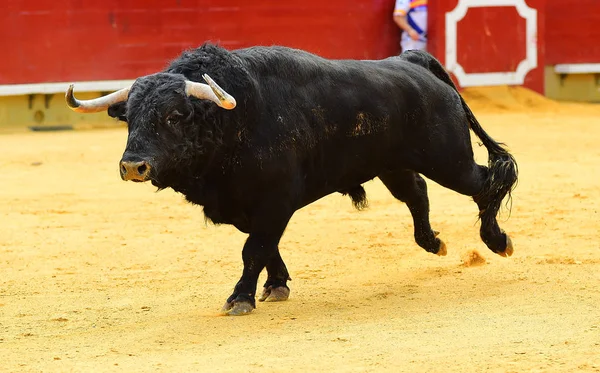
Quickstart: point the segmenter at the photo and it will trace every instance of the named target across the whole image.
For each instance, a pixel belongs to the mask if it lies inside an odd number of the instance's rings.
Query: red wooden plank
[[[457,25],[458,41],[458,61],[467,73],[479,73],[516,71],[519,62],[526,58],[526,20],[519,15],[515,7],[495,7],[485,8],[470,8],[467,14]]]
[[[547,64],[578,63],[600,63],[600,58],[600,16],[600,0],[580,0],[574,1],[548,0],[546,24],[547,36],[545,45]]]
[[[476,73],[510,71],[515,71],[515,65],[525,57],[524,46],[525,41],[523,21],[514,19],[514,12],[503,7],[486,7],[468,9],[467,16],[457,25],[457,57],[459,64],[464,63],[466,73]],[[445,64],[446,44],[445,39],[447,26],[445,20],[446,13],[452,11],[458,4],[458,0],[439,0],[429,2],[429,50]],[[526,0],[527,5],[537,10],[537,67],[528,73],[525,78],[524,86],[543,94],[545,54],[544,42],[545,38],[545,8],[546,0]]]
[[[285,2],[234,0],[228,2],[209,0],[99,0],[5,0],[0,18],[0,45],[6,58],[0,59],[0,84],[30,83],[85,80],[129,79],[161,69],[184,49],[198,46],[209,39],[231,49],[256,45],[280,44],[308,50],[330,58],[382,58],[398,53],[399,32],[391,17],[395,0],[332,0],[327,2],[319,0],[290,0]]]

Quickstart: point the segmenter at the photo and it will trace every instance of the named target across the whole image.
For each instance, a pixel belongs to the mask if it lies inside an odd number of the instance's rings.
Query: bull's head
[[[90,113],[108,110],[108,115],[128,122],[128,138],[126,148],[119,165],[121,178],[126,181],[144,182],[150,180],[159,187],[165,186],[160,180],[159,169],[169,170],[177,166],[178,161],[185,157],[185,149],[189,148],[201,131],[194,119],[196,114],[190,97],[212,101],[220,107],[229,110],[233,109],[236,105],[235,99],[214,82],[208,75],[204,74],[203,77],[207,84],[189,81],[181,74],[157,73],[137,79],[132,86],[99,98],[90,100],[78,100],[73,95],[73,84],[69,87],[66,93],[67,104],[72,110],[82,113]]]

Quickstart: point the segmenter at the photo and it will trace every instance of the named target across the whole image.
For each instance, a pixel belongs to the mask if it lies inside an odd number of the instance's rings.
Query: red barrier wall
[[[560,0],[547,0],[546,25],[547,32],[545,41],[546,49],[546,64],[581,63],[600,63],[600,0],[574,0],[570,1]]]
[[[254,45],[280,44],[303,49],[331,58],[376,59],[399,53],[399,31],[392,19],[394,0],[290,0],[277,2],[269,0],[234,0],[218,2],[211,0],[3,0],[3,10],[0,14],[0,50],[4,51],[0,63],[0,84],[129,79],[158,71],[185,49],[197,46],[207,40],[217,41],[226,48],[232,49]]]
[[[471,74],[515,72],[520,62],[526,58],[526,47],[528,43],[532,43],[537,55],[536,63],[537,67],[529,71],[525,76],[523,85],[543,94],[545,54],[544,44],[545,30],[544,26],[545,18],[545,0],[527,0],[525,4],[537,11],[537,19],[535,33],[532,40],[527,40],[526,29],[526,20],[519,14],[514,6],[489,6],[468,8],[465,16],[456,23],[456,46],[446,46],[446,38],[452,25],[446,24],[446,14],[454,10],[459,4],[459,0],[436,0],[429,3],[430,38],[429,49],[451,71],[455,71],[455,66],[449,66],[450,61],[446,61],[447,53],[453,49],[456,56],[456,61],[462,68],[465,74]],[[481,75],[474,85],[494,85],[493,81],[500,79],[489,76]],[[455,82],[460,83],[460,79],[454,76]]]
[[[131,79],[160,70],[184,49],[197,46],[206,40],[216,41],[228,49],[257,45],[279,44],[304,49],[329,58],[378,59],[399,53],[399,30],[391,18],[395,0],[290,0],[283,2],[268,0],[234,0],[217,2],[213,0],[4,0],[0,20],[0,50],[4,51],[0,63],[0,85],[7,84]],[[527,0],[525,4],[537,10],[537,67],[526,74],[524,85],[543,93],[543,65],[562,63],[600,63],[600,0]],[[457,61],[467,74],[513,71],[526,54],[525,22],[516,12],[514,7],[470,8],[464,19],[457,23]],[[444,63],[447,53],[445,14],[457,6],[459,0],[430,0],[429,5],[429,50]]]

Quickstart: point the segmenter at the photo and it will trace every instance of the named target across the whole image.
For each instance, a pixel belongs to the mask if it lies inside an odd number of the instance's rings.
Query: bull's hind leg
[[[447,253],[446,246],[440,239],[436,237],[438,233],[433,231],[430,224],[429,215],[429,204],[426,181],[420,175],[412,171],[406,170],[391,172],[379,175],[379,178],[390,191],[394,197],[401,201],[405,202],[411,213],[414,223],[414,235],[416,243],[425,250],[432,253],[443,256]]]
[[[493,178],[487,177],[484,182],[484,186],[479,193],[473,196],[474,200],[478,205],[481,222],[480,234],[481,238],[491,251],[505,257],[511,256],[514,251],[512,242],[509,236],[499,226],[496,217],[499,211],[504,195],[495,188],[493,184],[494,182]]]
[[[454,165],[448,164],[435,169],[439,171],[427,171],[424,175],[444,186],[459,193],[473,197],[479,208],[479,216],[481,220],[480,235],[483,241],[491,251],[505,257],[512,255],[513,251],[512,243],[509,236],[499,227],[496,217],[505,194],[499,189],[494,187],[496,181],[491,177],[489,168],[477,164],[473,161],[468,162],[454,162]]]
[[[284,301],[289,298],[290,290],[286,282],[291,279],[285,264],[280,255],[279,250],[277,253],[266,266],[268,277],[264,285],[263,291],[259,301]]]

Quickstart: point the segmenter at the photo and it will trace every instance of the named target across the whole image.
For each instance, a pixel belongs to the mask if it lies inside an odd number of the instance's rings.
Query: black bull
[[[206,44],[197,49],[185,52],[160,73],[140,78],[129,88],[95,100],[79,101],[73,97],[72,88],[66,93],[69,107],[81,112],[107,110],[109,115],[127,121],[129,136],[120,167],[123,180],[150,181],[159,188],[171,187],[192,203],[204,206],[205,217],[217,224],[230,224],[249,235],[243,249],[243,273],[223,309],[230,314],[246,314],[254,308],[258,275],[266,267],[268,274],[261,300],[286,300],[289,295],[289,275],[278,249],[280,238],[295,211],[333,192],[348,194],[357,208],[366,207],[366,194],[361,184],[377,176],[397,199],[406,203],[413,217],[415,242],[429,252],[445,256],[447,248],[430,226],[427,187],[421,174],[454,191],[472,197],[478,207],[481,221],[480,237],[490,250],[503,256],[512,255],[511,239],[498,226],[496,216],[503,200],[511,191],[517,182],[517,166],[513,157],[484,131],[437,60],[425,52],[410,51],[398,56],[376,61],[328,60],[302,51],[280,47],[255,47],[232,51]],[[489,152],[488,167],[479,165],[474,162],[469,129],[475,133]]]

